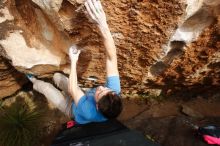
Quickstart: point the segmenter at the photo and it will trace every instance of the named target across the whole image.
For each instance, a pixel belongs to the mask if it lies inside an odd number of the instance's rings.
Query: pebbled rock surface
[[[220,41],[219,2],[204,0],[200,2],[200,5],[196,4],[191,7],[187,7],[186,1],[170,0],[114,0],[108,1],[102,1],[104,9],[107,15],[110,28],[118,49],[118,62],[123,91],[134,91],[138,94],[149,94],[149,89],[158,89],[164,95],[169,95],[181,91],[188,91],[197,92],[199,87],[201,91],[208,91],[219,86],[219,57]],[[69,47],[73,44],[79,45],[82,49],[78,66],[78,72],[81,83],[84,83],[87,78],[91,76],[98,77],[98,83],[104,83],[105,69],[104,63],[105,56],[102,41],[96,27],[92,22],[88,20],[82,5],[83,0],[50,0],[46,1],[34,0],[4,0],[0,2],[0,46],[1,50],[0,55],[5,59],[9,60],[12,66],[22,73],[32,73],[39,77],[50,77],[55,71],[62,71],[67,74],[69,73],[69,60],[67,52]],[[182,38],[178,36],[177,27],[182,31],[191,33],[190,39]],[[8,91],[7,95],[13,94],[15,91]],[[125,95],[133,93],[126,92]]]

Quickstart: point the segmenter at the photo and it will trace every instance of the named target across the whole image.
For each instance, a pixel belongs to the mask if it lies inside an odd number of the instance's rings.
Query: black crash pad
[[[76,124],[72,127],[70,128],[66,128],[66,124],[63,125],[63,128],[58,134],[54,140],[51,146],[158,146],[160,145],[154,143],[150,140],[145,137],[140,133],[129,129],[122,124],[116,120],[109,120],[105,122],[95,123],[91,123],[83,125]]]

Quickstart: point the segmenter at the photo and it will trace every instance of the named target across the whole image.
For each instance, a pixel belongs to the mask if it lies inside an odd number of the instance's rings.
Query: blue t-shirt
[[[77,123],[81,124],[85,124],[91,122],[100,122],[108,120],[97,110],[94,95],[96,91],[96,88],[92,88],[94,89],[89,90],[85,95],[81,97],[79,101],[77,107],[73,101],[72,106],[72,113],[74,114],[75,120]],[[120,85],[120,81],[119,76],[110,76],[112,77],[108,77],[105,86],[107,87],[114,91],[118,94],[120,93],[121,89]]]

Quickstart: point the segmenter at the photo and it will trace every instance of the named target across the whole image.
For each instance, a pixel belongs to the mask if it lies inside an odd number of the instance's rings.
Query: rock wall
[[[0,58],[0,90],[0,97],[5,97],[9,96],[14,93],[22,87],[22,85],[26,83],[28,81],[26,80],[28,79],[24,78],[24,74],[20,73],[12,66],[11,65],[8,61],[2,58]]]
[[[118,50],[118,62],[122,85],[123,90],[123,94],[137,93],[148,93],[151,88],[160,90],[163,94],[167,94],[173,91],[191,87],[195,85],[205,86],[218,86],[220,82],[219,79],[219,57],[220,45],[219,41],[220,27],[220,4],[219,0],[189,0],[185,1],[173,0],[110,0],[112,1],[102,0],[103,6],[108,18],[108,22]],[[79,45],[82,49],[78,65],[78,72],[81,83],[85,83],[88,77],[93,76],[98,77],[98,82],[104,82],[105,71],[105,67],[103,62],[105,58],[103,46],[99,33],[95,25],[88,19],[84,9],[82,0],[2,0],[0,3],[0,54],[2,59],[7,60],[17,70],[22,73],[32,73],[39,77],[50,77],[55,71],[60,71],[69,74],[69,60],[67,52],[72,43]],[[15,92],[14,91],[8,91],[7,96]],[[21,84],[17,80],[13,84]],[[0,70],[0,76],[5,71]],[[5,95],[0,93],[0,97],[5,97]]]

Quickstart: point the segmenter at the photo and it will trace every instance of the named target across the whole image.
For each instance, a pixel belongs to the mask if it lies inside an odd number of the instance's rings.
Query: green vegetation
[[[36,145],[39,139],[40,139],[39,132],[41,121],[42,123],[43,112],[35,107],[29,105],[25,102],[15,102],[8,107],[4,106],[0,100],[0,145],[3,146],[31,146]]]

